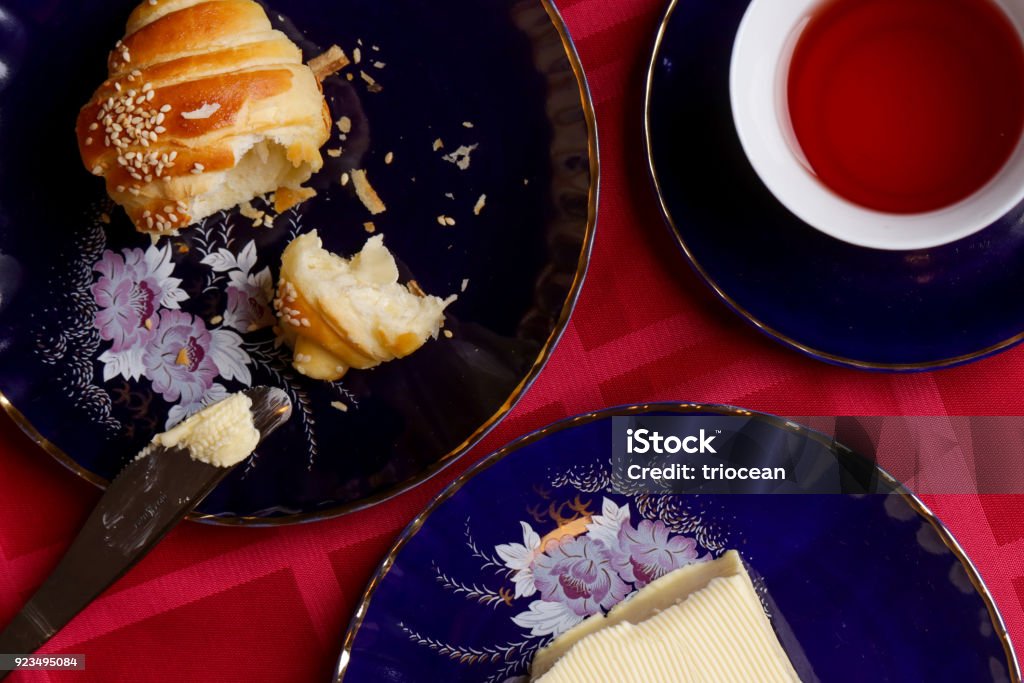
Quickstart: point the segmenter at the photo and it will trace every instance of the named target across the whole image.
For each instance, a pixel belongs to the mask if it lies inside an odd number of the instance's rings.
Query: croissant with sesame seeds
[[[301,50],[283,33],[273,29],[263,7],[251,0],[145,0],[129,17],[126,36],[117,43],[108,60],[108,77],[79,114],[76,131],[83,163],[93,174],[104,178],[109,195],[123,207],[138,230],[159,235],[171,234],[210,215],[273,191],[278,213],[316,194],[302,185],[324,164],[319,148],[330,138],[330,116],[319,81],[302,60]]]

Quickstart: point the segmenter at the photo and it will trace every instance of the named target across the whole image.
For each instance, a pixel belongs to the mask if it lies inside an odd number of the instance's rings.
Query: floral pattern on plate
[[[464,549],[469,552],[458,561],[475,560],[477,576],[497,576],[503,585],[495,586],[485,580],[463,582],[439,559],[434,564],[435,579],[445,591],[476,604],[504,612],[520,633],[520,639],[484,647],[464,645],[432,637],[403,624],[399,624],[409,641],[468,665],[493,665],[485,683],[500,683],[526,681],[521,675],[539,648],[594,614],[605,613],[645,585],[675,569],[714,558],[726,546],[712,525],[703,523],[700,516],[689,511],[680,497],[643,495],[624,497],[611,486],[607,469],[574,469],[554,478],[552,488],[533,487],[541,502],[526,509],[531,520],[518,520],[520,538],[493,546],[493,553],[482,549],[474,538],[471,519],[466,522]],[[581,483],[581,477],[591,478],[585,487],[601,497],[577,495],[568,500],[558,500],[554,491],[569,481]]]
[[[223,315],[213,318],[224,324],[209,328],[203,319],[180,310],[180,303],[189,297],[180,287],[182,280],[175,277],[170,245],[123,249],[119,252],[107,250],[92,269],[100,276],[90,289],[97,305],[95,323],[102,339],[112,344],[99,356],[104,383],[120,377],[126,380],[148,379],[155,392],[172,405],[165,427],[169,428],[200,409],[227,396],[229,391],[217,379],[234,380],[251,387],[250,357],[243,347],[242,337],[235,331],[251,332],[273,324],[269,304],[273,283],[269,268],[251,274],[256,262],[255,244],[250,241],[237,257],[223,249],[202,259],[202,263],[219,272],[227,272],[230,282],[226,290],[227,306]]]
[[[662,520],[642,519],[637,526],[632,526],[629,505],[618,506],[612,499],[603,498],[601,515],[584,515],[550,533],[543,541],[529,523],[521,522],[524,542],[498,545],[494,551],[514,573],[515,598],[540,596],[528,604],[527,610],[513,617],[513,621],[534,636],[557,636],[592,615],[609,610],[631,593],[672,570],[710,558],[707,554],[699,557],[696,540],[682,535],[673,534]],[[573,536],[572,528],[584,530]]]

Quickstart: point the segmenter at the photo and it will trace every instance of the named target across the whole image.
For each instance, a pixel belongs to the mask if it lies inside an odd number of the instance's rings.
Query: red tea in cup
[[[910,214],[941,210],[973,195],[997,175],[1018,146],[1024,127],[1024,47],[1019,30],[993,0],[825,0],[812,14],[797,37],[789,68],[786,92],[789,117],[801,154],[816,177],[836,194],[863,207],[887,213]]]

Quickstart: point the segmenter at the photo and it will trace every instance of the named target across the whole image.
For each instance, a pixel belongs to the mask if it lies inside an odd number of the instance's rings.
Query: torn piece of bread
[[[384,245],[382,235],[369,238],[361,252],[349,260],[324,250],[317,231],[298,236],[283,252],[281,271],[274,306],[279,319],[278,334],[293,351],[293,366],[301,373],[312,378],[329,381],[338,381],[350,368],[365,369],[414,353],[429,339],[437,337],[444,318],[444,309],[458,298],[454,294],[446,299],[416,293],[398,282],[399,273],[394,257]]]
[[[301,50],[284,34],[273,29],[262,7],[251,0],[162,0],[154,4],[143,2],[129,17],[126,37],[115,46],[108,61],[109,76],[79,113],[76,132],[83,162],[92,173],[105,178],[108,194],[125,209],[139,231],[169,235],[210,215],[270,192],[285,190],[285,196],[305,197],[304,183],[324,164],[319,149],[329,139],[331,119],[320,85],[310,68],[303,64]]]

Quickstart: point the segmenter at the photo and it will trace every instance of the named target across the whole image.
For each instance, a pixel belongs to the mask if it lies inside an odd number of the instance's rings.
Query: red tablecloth
[[[560,0],[589,77],[600,124],[603,164],[601,219],[589,276],[574,318],[545,372],[511,415],[475,451],[442,476],[396,500],[344,519],[281,529],[234,529],[185,524],[176,529],[158,548],[47,645],[44,652],[87,653],[86,672],[15,673],[13,682],[199,681],[285,683],[329,680],[346,625],[371,573],[398,533],[456,473],[511,439],[567,415],[627,402],[677,400],[730,403],[777,414],[1021,414],[1024,348],[957,370],[910,376],[871,374],[829,367],[780,348],[734,317],[689,273],[662,224],[646,180],[639,137],[641,88],[650,43],[664,0]],[[0,418],[0,623],[6,623],[55,564],[99,494],[29,443],[6,418]],[[979,566],[1018,644],[1024,643],[1024,497],[943,496],[927,499]]]

